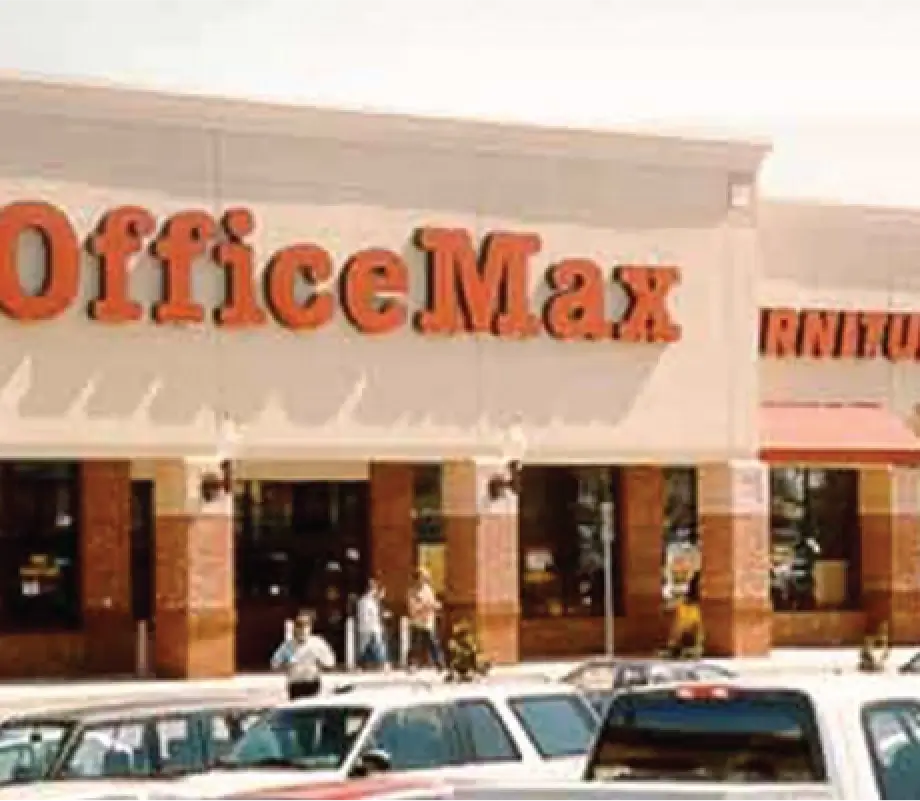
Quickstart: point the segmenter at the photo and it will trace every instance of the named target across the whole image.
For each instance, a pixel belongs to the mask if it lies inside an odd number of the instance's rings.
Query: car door
[[[910,700],[894,699],[867,705],[862,711],[862,727],[871,758],[880,799],[911,799],[920,798],[920,703]]]
[[[406,772],[439,775],[461,766],[463,759],[462,749],[453,720],[445,704],[419,704],[390,710],[381,716],[362,751],[378,749],[388,754],[393,774]]]
[[[503,777],[524,778],[533,768],[533,762],[525,763],[519,747],[494,704],[487,699],[470,699],[456,702],[451,711],[463,751],[462,764],[462,774],[471,778],[499,778]]]

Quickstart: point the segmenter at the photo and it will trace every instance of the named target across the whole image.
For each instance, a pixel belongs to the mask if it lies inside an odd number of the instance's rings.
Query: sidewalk
[[[263,674],[242,674],[230,679],[174,681],[160,680],[142,680],[131,677],[73,681],[47,680],[0,682],[0,708],[6,710],[108,698],[114,701],[171,697],[189,698],[206,694],[258,694],[283,696],[285,680],[279,675]],[[777,649],[767,658],[712,659],[707,661],[731,668],[741,673],[815,673],[853,672],[856,666],[857,652],[855,648],[838,649],[814,648],[810,649]],[[544,661],[497,667],[495,673],[502,675],[542,674],[553,678],[559,677],[578,664],[578,660]],[[917,652],[917,648],[893,648],[889,660],[890,671],[901,665]],[[328,676],[331,683],[360,682],[367,678],[367,674],[332,673]],[[393,671],[393,677],[405,676],[402,671]],[[370,677],[379,680],[380,673]]]

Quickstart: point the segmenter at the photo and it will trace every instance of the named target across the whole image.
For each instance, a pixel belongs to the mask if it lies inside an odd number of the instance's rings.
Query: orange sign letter
[[[253,282],[253,249],[242,240],[254,231],[255,221],[251,212],[244,208],[235,208],[225,211],[221,224],[228,240],[214,247],[214,260],[226,270],[226,302],[215,314],[216,322],[220,325],[237,328],[263,325],[266,321],[266,315],[256,300]]]
[[[677,342],[680,338],[682,328],[673,321],[667,307],[667,297],[672,287],[679,282],[679,270],[673,267],[620,266],[615,271],[615,277],[628,293],[630,302],[623,319],[615,328],[617,339],[634,342],[665,343]]]
[[[823,359],[833,358],[837,349],[837,341],[840,316],[839,312],[828,312],[816,310],[807,310],[802,314],[800,338],[798,354],[806,358]]]
[[[404,324],[407,317],[406,305],[402,301],[390,298],[381,298],[379,293],[398,293],[404,295],[409,289],[408,270],[400,257],[391,251],[380,249],[371,249],[359,252],[351,257],[343,270],[341,280],[341,300],[344,312],[351,323],[358,331],[367,334],[381,334],[390,332]]]
[[[154,318],[157,323],[198,323],[204,320],[204,308],[193,299],[191,270],[195,261],[206,253],[208,241],[216,234],[216,224],[208,212],[192,210],[178,213],[168,220],[153,245],[153,254],[163,265],[163,300],[154,306]]]
[[[794,309],[778,308],[762,310],[762,348],[764,356],[781,358],[796,355],[798,339],[799,315]]]
[[[265,295],[271,311],[280,324],[294,330],[316,329],[327,323],[334,313],[334,298],[329,292],[313,293],[303,304],[297,300],[295,290],[298,277],[303,277],[314,286],[330,280],[333,274],[333,265],[329,253],[318,246],[310,244],[289,246],[277,252],[265,270]]]
[[[530,337],[540,332],[539,319],[530,311],[528,293],[528,267],[530,257],[540,251],[540,238],[534,234],[496,233],[485,238],[478,261],[469,233],[463,230],[428,227],[416,231],[416,244],[428,254],[428,275],[429,297],[426,309],[416,316],[416,325],[422,333],[455,333],[462,330],[478,333],[491,332],[500,336]]]
[[[547,280],[551,288],[557,291],[547,302],[544,309],[544,325],[551,336],[564,340],[604,339],[610,334],[605,317],[604,279],[600,267],[593,261],[586,259],[563,260],[548,271]]]
[[[129,259],[143,248],[145,239],[155,231],[155,219],[147,209],[134,206],[123,206],[111,210],[104,215],[95,234],[88,239],[87,249],[100,260],[100,296],[88,306],[91,319],[106,323],[134,322],[142,317],[141,305],[129,297]]]
[[[63,313],[76,299],[79,289],[79,245],[74,231],[66,215],[49,204],[39,203],[14,203],[0,210],[0,307],[8,316],[21,321],[38,321],[51,319]],[[42,237],[45,253],[45,282],[39,295],[30,295],[23,292],[18,269],[18,251],[21,235],[30,229]]]

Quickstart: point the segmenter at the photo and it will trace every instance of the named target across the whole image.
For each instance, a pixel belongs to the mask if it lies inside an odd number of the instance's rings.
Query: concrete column
[[[867,614],[867,628],[874,633],[881,622],[888,622],[891,644],[915,645],[920,643],[920,470],[906,467],[881,466],[861,469],[859,481],[862,604]]]
[[[446,571],[448,619],[452,622],[465,617],[475,625],[484,657],[496,663],[512,663],[518,661],[520,607],[519,570],[518,497],[509,489],[500,500],[491,501],[488,490],[489,479],[496,474],[505,475],[505,465],[481,463],[467,460],[445,464],[443,476],[443,501],[446,533],[447,559]]]
[[[415,547],[412,515],[414,484],[413,465],[401,463],[372,463],[370,467],[370,563],[372,575],[378,578],[387,591],[387,601],[394,614],[400,616],[406,613],[407,597],[415,562]]]
[[[728,463],[705,465],[698,470],[698,496],[701,543],[701,585],[703,618],[706,634],[706,652],[716,656],[760,656],[769,654],[772,641],[772,612],[769,590],[770,571],[769,480],[767,466],[757,461],[735,461]]]
[[[82,590],[82,607],[85,641],[85,670],[92,674],[130,674],[135,669],[135,630],[132,611],[131,492],[131,462],[94,460],[81,463],[81,530],[80,563]]]
[[[229,492],[210,502],[205,501],[200,494],[201,477],[219,466],[214,463],[176,460],[157,462],[156,469],[155,580],[156,584],[154,621],[155,631],[154,663],[157,676],[165,678],[215,678],[232,676],[235,672],[235,623],[233,499]]]

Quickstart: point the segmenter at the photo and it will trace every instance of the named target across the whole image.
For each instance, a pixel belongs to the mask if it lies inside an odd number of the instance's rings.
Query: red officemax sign
[[[293,331],[311,331],[328,324],[339,309],[358,332],[370,335],[386,334],[411,323],[422,334],[490,333],[501,338],[528,338],[544,333],[558,339],[667,343],[679,340],[681,331],[668,310],[667,299],[680,277],[676,267],[622,265],[609,270],[586,258],[563,259],[545,270],[549,294],[539,310],[531,307],[529,270],[542,245],[538,234],[501,231],[488,235],[477,248],[467,230],[423,225],[414,232],[414,244],[426,257],[427,298],[422,308],[409,309],[410,272],[402,256],[394,250],[374,246],[351,254],[339,270],[329,252],[316,242],[291,243],[270,255],[261,271],[256,269],[254,249],[246,242],[257,226],[253,211],[241,207],[228,209],[219,221],[203,209],[182,211],[159,223],[147,208],[120,205],[103,213],[96,229],[82,244],[68,216],[56,206],[40,202],[22,202],[0,207],[0,311],[18,321],[48,321],[69,310],[78,300],[83,246],[97,259],[101,288],[87,309],[92,320],[107,324],[133,324],[150,315],[156,324],[199,324],[212,312],[193,296],[192,269],[221,270],[226,286],[223,302],[213,313],[214,324],[230,329],[264,326],[271,320]],[[29,230],[42,236],[46,260],[44,285],[38,293],[29,293],[22,286],[17,260],[19,238]],[[146,248],[163,275],[161,294],[148,310],[131,296],[131,262]],[[609,279],[618,283],[629,296],[628,309],[620,319],[610,319],[604,310]],[[305,299],[294,289],[304,282],[310,289]]]

